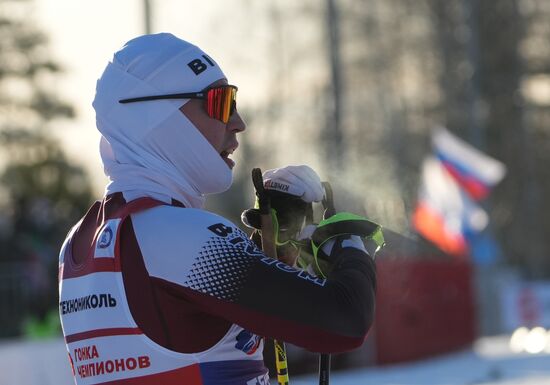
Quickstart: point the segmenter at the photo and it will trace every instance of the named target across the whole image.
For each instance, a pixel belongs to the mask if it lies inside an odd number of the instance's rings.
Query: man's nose
[[[230,118],[227,124],[227,129],[230,131],[241,132],[245,130],[246,129],[246,125],[245,123],[237,111],[235,111]]]

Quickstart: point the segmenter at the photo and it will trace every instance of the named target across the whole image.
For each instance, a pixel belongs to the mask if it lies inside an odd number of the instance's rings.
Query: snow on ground
[[[0,385],[74,385],[69,364],[68,355],[63,339],[59,339],[40,341],[12,341],[0,342]]]
[[[508,347],[509,336],[480,339],[471,350],[453,353],[435,358],[412,363],[352,370],[344,372],[332,372],[330,385],[472,385],[476,384],[489,385],[550,385],[550,353],[542,353],[534,355],[525,353],[519,354],[511,352]],[[65,347],[62,338],[53,340],[27,342],[17,341],[0,342],[0,385],[69,385],[74,384],[71,376]],[[292,376],[291,370],[290,385],[310,385],[319,383],[316,376],[306,376],[302,377]],[[271,384],[276,385],[276,379],[272,377]]]
[[[330,385],[469,385],[477,384],[490,385],[550,385],[550,353],[543,353],[534,355],[525,353],[512,353],[508,346],[509,336],[483,338],[478,341],[471,350],[453,353],[435,358],[411,363],[338,372],[332,372],[330,380]],[[291,385],[309,385],[319,383],[315,375],[305,377],[291,377]]]

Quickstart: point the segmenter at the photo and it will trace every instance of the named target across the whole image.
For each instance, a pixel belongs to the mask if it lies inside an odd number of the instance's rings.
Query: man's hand
[[[263,176],[264,192],[269,195],[270,204],[276,220],[276,231],[275,238],[279,259],[293,266],[299,251],[291,241],[296,240],[304,224],[306,216],[311,210],[311,202],[319,202],[323,199],[324,189],[317,173],[308,166],[302,165],[300,166],[290,166],[264,171]],[[258,207],[244,211],[241,217],[243,223],[247,226],[261,231],[261,222]]]

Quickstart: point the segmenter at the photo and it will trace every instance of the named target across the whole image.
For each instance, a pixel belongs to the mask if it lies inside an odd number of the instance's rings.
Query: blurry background
[[[249,125],[236,156],[235,183],[230,191],[209,200],[209,208],[239,222],[240,212],[254,201],[249,174],[252,167],[271,168],[287,164],[309,164],[334,185],[338,198],[388,228],[388,245],[379,259],[381,287],[376,329],[363,350],[336,360],[336,367],[361,366],[415,359],[467,346],[481,336],[511,333],[520,326],[549,328],[550,228],[550,177],[550,2],[545,0],[455,1],[433,0],[347,0],[259,1],[245,0],[196,2],[169,0],[72,1],[68,0],[0,0],[0,319],[0,337],[13,344],[14,339],[60,336],[57,312],[57,252],[66,233],[94,200],[100,198],[106,182],[98,153],[98,138],[92,104],[96,81],[115,50],[139,33],[167,31],[198,45],[218,61],[232,84],[239,85],[239,111]],[[423,160],[432,152],[432,132],[440,126],[506,166],[506,175],[478,205],[488,213],[489,224],[481,230],[468,252],[459,256],[448,255],[415,231],[410,221],[418,200]],[[294,355],[309,371],[307,354],[295,351]],[[418,331],[432,329],[431,337]],[[387,351],[407,354],[380,355]]]

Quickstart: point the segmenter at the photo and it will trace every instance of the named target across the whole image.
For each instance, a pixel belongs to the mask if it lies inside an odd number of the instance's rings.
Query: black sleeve
[[[327,279],[314,277],[305,272],[265,256],[243,232],[235,228],[233,232],[221,232],[207,243],[186,280],[187,297],[199,303],[205,311],[224,318],[239,325],[256,334],[279,339],[316,352],[338,352],[350,350],[362,344],[373,322],[375,298],[376,275],[374,262],[365,252],[354,248],[342,248],[337,253],[335,266]]]

